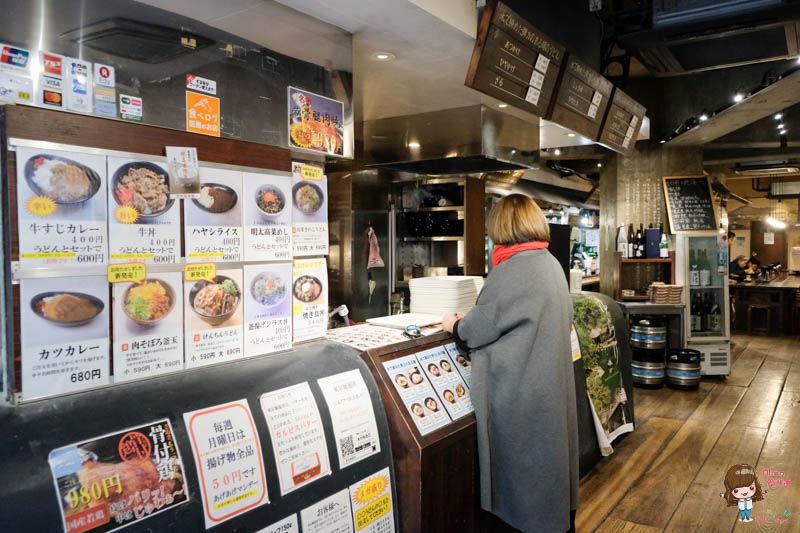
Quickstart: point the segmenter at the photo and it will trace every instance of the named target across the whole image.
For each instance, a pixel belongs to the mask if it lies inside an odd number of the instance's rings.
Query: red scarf
[[[546,249],[548,248],[549,243],[545,241],[533,241],[508,246],[496,244],[494,247],[492,255],[492,263],[493,267],[496,267],[516,254],[524,251]]]

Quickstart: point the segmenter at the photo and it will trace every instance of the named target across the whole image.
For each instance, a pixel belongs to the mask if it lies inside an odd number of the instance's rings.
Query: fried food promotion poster
[[[292,233],[294,257],[320,256],[328,254],[329,230],[328,226],[327,177],[324,173],[322,165],[296,161],[292,163],[293,182],[292,187],[293,220]]]
[[[119,382],[183,370],[184,331],[183,326],[183,281],[181,272],[159,272],[132,283],[113,283],[113,349],[114,381]]]
[[[43,278],[23,279],[20,283],[20,313],[22,357],[22,399],[27,400],[52,396],[89,389],[109,383],[109,290],[106,276],[83,276],[77,277]]]
[[[97,265],[106,263],[108,259],[106,200],[106,174],[105,157],[74,152],[44,150],[24,147],[17,147],[17,196],[20,262],[23,267],[59,266],[70,265]]]
[[[269,261],[292,260],[292,230],[291,177],[287,174],[274,174],[244,173],[244,247],[245,261]]]
[[[168,172],[166,163],[108,157],[108,169],[109,181],[108,196],[110,256],[112,262],[142,261],[159,264],[179,262],[181,251],[180,203],[170,197],[170,185],[173,179]]]
[[[184,469],[169,419],[164,419],[55,449],[49,453],[48,460],[53,477],[66,533],[105,532],[128,526],[188,501],[188,493],[185,481]]]
[[[323,257],[317,258],[298,259],[294,261],[292,287],[293,341],[300,342],[325,337],[328,323],[328,297],[327,260]]]
[[[239,359],[243,357],[243,297],[242,293],[243,277],[241,269],[216,270],[216,275],[208,279],[184,282],[185,354],[185,367],[191,368]]]
[[[230,170],[201,167],[199,197],[184,200],[184,215],[186,258],[187,262],[238,262],[243,260],[244,255],[243,232],[243,204],[244,200],[242,173]]]

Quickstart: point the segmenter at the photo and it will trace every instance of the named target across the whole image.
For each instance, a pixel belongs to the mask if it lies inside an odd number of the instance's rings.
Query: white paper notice
[[[533,87],[528,87],[528,90],[525,99],[530,103],[534,105],[538,105],[538,103],[541,93],[539,90]]]
[[[184,282],[185,306],[185,367],[191,368],[235,360],[243,357],[243,338],[242,269],[217,270],[217,275],[213,281]]]
[[[775,241],[775,236],[774,232],[765,232],[764,235],[763,239],[763,243],[766,245],[774,245]]]
[[[169,198],[169,184],[171,179],[164,163],[108,157],[109,190],[108,194],[110,255],[112,262],[128,262],[134,260],[142,260],[148,263],[178,263],[181,251],[180,204]]]
[[[300,512],[303,533],[353,533],[353,525],[350,508],[350,494],[347,488],[304,509]]]
[[[299,528],[297,515],[294,514],[282,520],[257,531],[256,533],[299,533]]]
[[[421,371],[419,363],[414,354],[382,363],[384,367],[411,416],[421,435],[425,435],[450,423],[451,419],[439,403],[437,396],[430,384]]]
[[[273,263],[269,264],[244,265],[244,311],[245,315],[244,336],[244,352],[246,357],[268,354],[290,349],[292,345],[292,298],[291,294],[292,272],[292,263]]]
[[[206,529],[216,525],[261,505],[268,503],[268,493],[260,442],[247,399],[237,401],[183,414],[190,439],[201,489]]]
[[[298,162],[292,162],[293,181],[292,190],[293,220],[292,237],[294,257],[322,256],[328,254],[328,227],[327,178],[324,174],[321,166]]]
[[[181,272],[160,272],[139,283],[113,283],[113,326],[114,336],[113,349],[114,381],[118,382],[158,375],[183,369],[183,282]]]
[[[91,113],[93,109],[92,82],[92,63],[73,58],[66,58],[67,84],[67,107],[71,110],[86,113]]]
[[[572,361],[574,362],[581,359],[581,352],[579,340],[574,325],[571,329],[570,339],[571,341],[571,347]]]
[[[458,349],[457,345],[454,343],[450,343],[445,346],[456,368],[459,372],[469,388],[471,381],[471,362],[465,353]]]
[[[108,282],[105,276],[51,278],[23,279],[20,283],[21,343],[22,351],[22,399],[27,400],[59,395],[109,384],[109,329]]]
[[[242,172],[202,167],[200,171],[201,179],[200,198],[184,200],[184,214],[186,262],[238,262],[243,260],[243,212],[242,205],[243,195]]]
[[[593,94],[592,101],[593,104],[599,106],[602,101],[602,95],[599,91],[595,91]]]
[[[394,533],[395,529],[391,490],[391,482],[390,471],[388,467],[351,486],[350,491],[353,519],[356,533],[360,532],[375,533]]]
[[[370,456],[380,452],[380,444],[376,421],[369,392],[358,369],[318,379],[318,384],[324,396],[330,413],[339,463],[339,468],[342,469]]]
[[[535,69],[545,74],[546,74],[550,61],[551,60],[542,54],[539,55],[536,60]]]
[[[291,176],[245,173],[244,178],[244,248],[245,261],[265,261],[288,260],[292,259],[291,227],[292,223],[291,192]]]
[[[596,117],[598,110],[598,106],[597,106],[593,104],[591,106],[590,104],[587,114],[590,118],[596,118]]]
[[[299,384],[263,394],[259,400],[269,428],[274,457],[278,467],[278,474],[282,495],[286,494],[330,474],[331,470],[323,426],[317,405],[308,383],[304,382]]]
[[[446,349],[442,346],[415,354],[423,370],[435,389],[445,408],[454,421],[473,412],[473,408],[468,388],[452,362]]]
[[[325,337],[327,329],[328,313],[327,263],[325,258],[309,258],[294,261],[292,283],[293,309],[293,338],[295,342],[300,342]]]
[[[544,75],[538,71],[534,70],[531,76],[529,84],[537,89],[541,90],[543,85],[544,79]]]
[[[19,241],[20,263],[24,267],[75,265],[98,265],[108,262],[107,224],[106,219],[106,178],[105,157],[74,152],[53,151],[19,147],[16,154],[17,162],[17,202],[19,226]]]

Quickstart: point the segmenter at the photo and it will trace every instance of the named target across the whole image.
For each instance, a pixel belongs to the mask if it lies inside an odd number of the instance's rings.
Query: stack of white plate
[[[483,286],[484,278],[479,276],[435,276],[431,277],[414,278],[409,281],[410,295],[410,309],[412,313],[421,313],[441,316],[448,313],[465,312],[472,308],[475,304],[479,293]]]

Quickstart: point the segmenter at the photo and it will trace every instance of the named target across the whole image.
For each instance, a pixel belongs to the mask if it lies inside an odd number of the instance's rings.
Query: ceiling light
[[[783,118],[783,114],[781,113],[777,113],[774,115],[774,119],[777,120],[781,120]]]
[[[744,94],[740,91],[736,93],[733,98],[734,102],[738,103],[744,100],[745,97]]]
[[[663,139],[659,141],[659,144],[665,144],[666,142],[667,141]]]
[[[597,163],[597,167],[600,168],[602,168],[602,163]]]
[[[709,117],[707,113],[703,112],[699,117],[699,121],[702,122],[703,122],[707,121]]]
[[[567,136],[571,138],[573,138],[577,135],[574,133],[568,133]]]
[[[785,124],[781,122],[781,123],[777,125],[777,129],[785,129]]]
[[[772,216],[768,216],[766,219],[767,224],[777,229],[785,229],[787,225],[786,223],[776,219]]]
[[[498,104],[499,109],[500,108],[504,108],[503,109],[508,107],[508,104],[504,103],[502,103]]]
[[[554,151],[554,155],[556,156],[560,156],[561,154],[561,150],[558,148],[557,147]]]
[[[421,146],[419,142],[412,141],[407,144],[408,148],[417,149]]]
[[[390,52],[376,52],[373,56],[374,59],[380,61],[390,61],[396,58],[395,54],[394,54]]]

